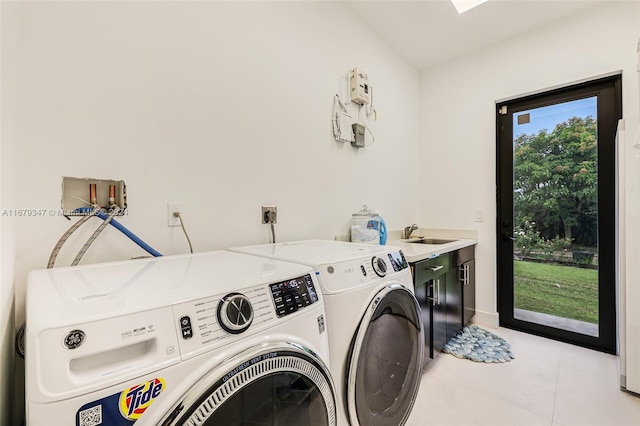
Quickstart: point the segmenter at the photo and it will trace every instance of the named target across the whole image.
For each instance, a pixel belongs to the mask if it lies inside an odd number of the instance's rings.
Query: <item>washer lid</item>
[[[225,251],[215,251],[190,255],[168,256],[155,258],[31,271],[28,276],[27,289],[27,321],[30,327],[36,326],[50,328],[74,323],[85,322],[138,312],[199,298],[228,293],[239,289],[273,282],[312,273],[312,269],[305,266]]]

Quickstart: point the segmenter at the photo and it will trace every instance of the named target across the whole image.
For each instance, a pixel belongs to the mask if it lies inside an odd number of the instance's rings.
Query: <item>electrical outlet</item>
[[[277,223],[277,206],[273,205],[263,205],[262,208],[262,224],[273,224]]]
[[[484,222],[484,211],[482,210],[477,210],[476,212],[475,210],[474,218],[476,222]]]
[[[183,207],[182,203],[168,203],[167,206],[168,218],[167,216],[168,222],[169,227],[181,226],[180,219],[173,214],[177,212],[182,213]]]

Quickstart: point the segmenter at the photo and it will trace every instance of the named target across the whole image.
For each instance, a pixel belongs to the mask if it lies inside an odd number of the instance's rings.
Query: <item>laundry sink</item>
[[[411,243],[426,244],[437,245],[450,243],[456,241],[455,239],[430,238],[414,238],[416,239],[411,239],[403,240],[403,242]]]

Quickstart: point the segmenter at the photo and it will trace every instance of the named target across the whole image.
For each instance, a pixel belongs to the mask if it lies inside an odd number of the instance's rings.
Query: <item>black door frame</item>
[[[541,93],[498,103],[496,116],[497,208],[496,236],[497,252],[497,294],[499,318],[501,326],[609,353],[616,354],[616,335],[615,254],[617,250],[615,242],[615,139],[618,121],[622,116],[622,82],[621,73]],[[599,297],[599,337],[594,337],[519,320],[514,318],[513,261],[513,241],[509,238],[513,230],[513,113],[563,102],[585,98],[597,95],[598,173],[598,244],[599,260],[598,275]]]

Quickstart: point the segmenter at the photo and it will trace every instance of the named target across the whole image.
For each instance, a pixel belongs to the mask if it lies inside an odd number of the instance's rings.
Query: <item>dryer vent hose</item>
[[[25,335],[26,323],[23,323],[19,329],[16,335],[15,342],[15,348],[16,352],[20,358],[25,359],[25,352],[24,339]]]

